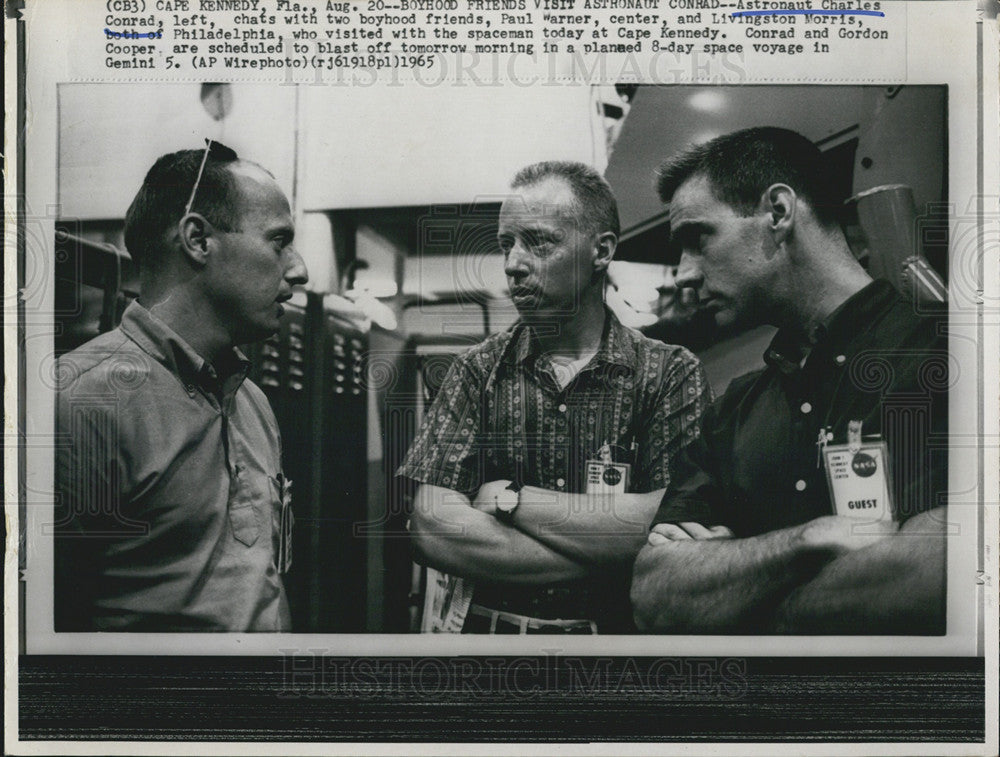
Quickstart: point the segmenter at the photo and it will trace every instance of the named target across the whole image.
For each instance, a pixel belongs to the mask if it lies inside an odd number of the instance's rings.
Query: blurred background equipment
[[[917,215],[912,189],[908,185],[896,184],[868,189],[850,198],[846,203],[854,210],[861,233],[861,249],[855,251],[860,259],[866,260],[868,271],[873,277],[887,280],[898,290],[918,303],[927,304],[931,303],[942,304],[947,301],[947,289],[942,278],[928,263],[921,249]]]

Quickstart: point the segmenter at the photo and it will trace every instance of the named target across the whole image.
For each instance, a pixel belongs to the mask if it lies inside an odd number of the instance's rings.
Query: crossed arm
[[[419,559],[432,567],[475,580],[529,584],[542,584],[578,578],[587,574],[588,570],[583,564],[550,548],[517,529],[502,523],[492,515],[472,507],[468,498],[460,493],[446,488],[425,484],[417,490],[410,522],[410,532]]]
[[[595,494],[569,494],[532,487],[523,487],[513,526],[495,518],[495,495],[510,482],[502,480],[483,484],[473,502],[460,493],[441,487],[422,485],[417,491],[410,528],[418,554],[428,565],[473,579],[540,584],[582,577],[602,563],[631,561],[646,539],[648,526],[663,494],[663,490],[642,494],[599,495]]]
[[[861,549],[847,553],[825,565],[812,580],[794,589],[777,608],[774,630],[781,633],[805,633],[932,634],[945,632],[947,507],[942,507],[911,518],[896,532]]]
[[[699,524],[656,525],[636,562],[632,590],[633,605],[639,630],[680,633],[774,632],[789,633],[929,633],[943,631],[945,576],[945,508],[938,508],[909,519],[900,529],[890,522],[866,525],[840,516],[825,516],[801,525],[745,539],[733,539],[725,528],[707,529]]]
[[[592,494],[560,492],[527,485],[520,490],[519,501],[513,521],[514,527],[522,533],[554,550],[567,555],[580,563],[595,565],[632,561],[646,540],[649,525],[665,492],[663,488],[647,493]],[[483,484],[473,504],[475,508],[491,515],[495,513],[495,494],[506,487],[509,481],[501,480]]]
[[[630,564],[645,541],[648,527],[666,489],[640,494],[572,494],[524,486],[512,524],[496,519],[496,495],[511,482],[499,480],[482,483],[473,501],[455,490],[423,483],[417,491],[410,527],[418,559],[447,572],[482,580],[541,584],[580,577],[609,563]],[[656,423],[674,430],[669,438],[639,436],[639,469],[643,471],[643,480],[656,481],[667,478],[668,463],[693,436],[683,433],[694,425],[711,398],[701,365],[687,353],[664,364],[667,371],[643,416],[651,427]],[[445,459],[445,451],[463,461],[471,459],[482,397],[475,389],[485,381],[471,365],[460,359],[453,364],[430,414],[439,418],[431,433],[421,433],[407,460]],[[430,466],[403,465],[401,473],[419,480]]]

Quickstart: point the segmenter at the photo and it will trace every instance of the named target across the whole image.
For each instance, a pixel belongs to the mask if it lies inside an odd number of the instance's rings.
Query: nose
[[[529,271],[527,263],[527,253],[520,242],[515,242],[508,251],[505,260],[504,266],[505,274],[509,277],[516,280],[525,277]]]
[[[675,284],[677,289],[690,288],[697,291],[703,283],[703,276],[699,268],[694,262],[689,254],[682,253],[675,277]]]
[[[284,278],[291,286],[302,285],[308,282],[309,278],[308,271],[303,259],[294,248],[289,248],[287,251],[289,263],[285,273]]]

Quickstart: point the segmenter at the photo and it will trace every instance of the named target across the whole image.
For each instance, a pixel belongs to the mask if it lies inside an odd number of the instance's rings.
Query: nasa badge
[[[846,516],[870,522],[893,519],[894,513],[889,484],[887,447],[884,441],[860,444],[827,445],[823,451],[826,472],[834,514]]]

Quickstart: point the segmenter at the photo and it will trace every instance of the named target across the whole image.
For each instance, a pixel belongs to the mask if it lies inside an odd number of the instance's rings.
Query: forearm
[[[645,542],[650,523],[664,493],[664,489],[646,493],[600,494],[563,493],[530,486],[521,489],[513,524],[521,531],[555,550],[583,563],[593,565],[631,561]]]
[[[807,524],[745,539],[668,541],[643,547],[635,563],[631,595],[637,626],[644,631],[683,633],[723,633],[760,631],[768,626],[774,609],[792,589],[814,574],[818,565],[828,558],[822,551],[808,548],[804,536]]]
[[[443,571],[475,580],[531,584],[542,584],[582,577],[588,573],[582,565],[516,529],[499,522],[492,516],[473,508],[467,498],[456,492],[439,487],[424,485],[418,490],[410,523],[410,530],[418,557],[422,562]]]
[[[914,517],[905,523],[897,534],[863,549],[842,555],[825,566],[814,579],[792,591],[777,610],[775,630],[784,633],[934,634],[944,632],[946,573],[946,508],[939,508]]]

